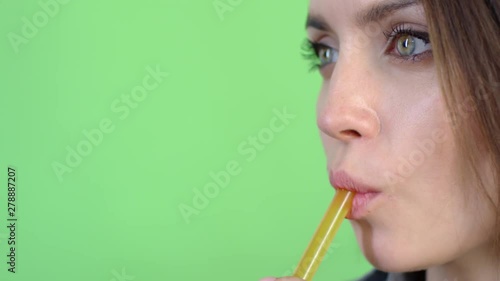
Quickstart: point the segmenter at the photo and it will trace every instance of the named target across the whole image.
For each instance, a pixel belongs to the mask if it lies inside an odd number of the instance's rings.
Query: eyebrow
[[[356,22],[358,26],[364,26],[371,22],[375,22],[380,21],[386,17],[394,13],[399,10],[412,6],[416,5],[421,1],[417,0],[399,0],[397,1],[390,1],[383,3],[375,5],[357,14],[356,18]]]
[[[320,30],[329,32],[332,30],[331,29],[324,19],[321,16],[317,15],[312,15],[310,14],[307,16],[305,28],[307,28],[306,29],[310,27]]]
[[[389,16],[399,10],[412,6],[419,4],[421,0],[388,0],[390,1],[381,2],[369,7],[366,9],[361,11],[356,14],[356,26],[364,26],[371,22],[375,22],[380,21],[385,18]],[[305,27],[307,28],[312,27],[319,30],[330,32],[331,28],[323,17],[316,15],[308,14]]]

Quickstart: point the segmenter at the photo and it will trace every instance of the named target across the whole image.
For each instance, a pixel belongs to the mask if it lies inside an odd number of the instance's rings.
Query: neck
[[[454,281],[477,280],[500,280],[500,271],[499,267],[500,261],[498,254],[495,254],[495,250],[492,244],[486,244],[478,248],[474,249],[458,259],[443,265],[436,266],[428,268],[426,274],[426,281]]]

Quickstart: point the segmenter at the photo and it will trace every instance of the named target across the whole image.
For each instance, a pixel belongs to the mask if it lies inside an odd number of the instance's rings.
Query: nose
[[[381,126],[377,112],[374,108],[374,104],[378,98],[378,88],[376,78],[368,72],[365,66],[350,64],[350,66],[343,66],[338,63],[331,77],[331,78],[318,99],[317,120],[318,127],[326,135],[344,142],[349,142],[354,140],[375,138],[379,134]]]

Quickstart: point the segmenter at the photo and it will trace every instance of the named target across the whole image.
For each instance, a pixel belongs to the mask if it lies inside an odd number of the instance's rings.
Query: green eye
[[[331,49],[325,48],[323,48],[319,50],[318,56],[320,60],[321,64],[324,64],[329,62],[331,57]]]
[[[408,35],[404,35],[398,38],[397,47],[398,53],[402,55],[403,56],[411,56],[415,50],[415,38],[412,36]]]
[[[395,47],[398,54],[404,57],[416,55],[424,52],[430,49],[430,44],[424,40],[414,36],[407,34],[403,34],[396,39],[396,45]]]
[[[320,65],[326,65],[330,63],[334,63],[337,61],[338,57],[338,51],[330,47],[323,45],[318,45],[316,51],[317,51],[317,55],[320,62]]]
[[[337,62],[339,55],[339,51],[336,49],[325,44],[309,41],[311,40],[306,40],[303,46],[303,54],[304,58],[305,58],[311,62],[311,70],[316,69],[320,69],[330,64]]]
[[[400,54],[404,56],[408,56],[412,55],[415,49],[415,38],[409,35],[404,35],[397,39],[397,50]]]

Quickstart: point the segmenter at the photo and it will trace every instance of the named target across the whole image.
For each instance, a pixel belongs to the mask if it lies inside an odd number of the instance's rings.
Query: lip
[[[330,182],[333,187],[337,190],[341,189],[355,192],[356,193],[353,199],[352,206],[346,217],[348,219],[358,220],[368,215],[369,213],[369,207],[372,206],[376,198],[380,197],[381,192],[375,188],[354,179],[348,174],[344,171],[335,171],[337,172],[330,171],[329,176]]]

